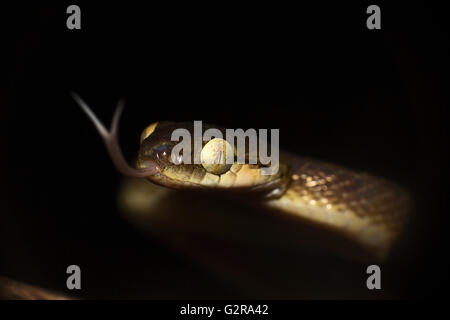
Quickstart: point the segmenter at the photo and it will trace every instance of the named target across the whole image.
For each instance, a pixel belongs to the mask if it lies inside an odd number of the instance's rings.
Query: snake
[[[270,213],[276,219],[286,219],[296,233],[311,229],[311,233],[320,234],[321,242],[340,254],[375,261],[385,260],[394,244],[402,233],[411,209],[411,201],[408,192],[394,183],[383,178],[334,164],[302,156],[281,150],[280,154],[279,169],[275,174],[262,174],[263,164],[234,163],[225,171],[217,174],[209,172],[200,164],[182,163],[174,163],[170,153],[177,142],[171,140],[172,131],[182,128],[193,134],[194,126],[189,122],[175,122],[165,121],[152,123],[142,131],[135,166],[130,166],[123,156],[118,141],[118,125],[125,101],[120,100],[113,117],[111,127],[108,131],[95,114],[76,93],[72,93],[72,97],[88,116],[103,139],[107,150],[117,170],[126,176],[148,180],[154,184],[167,188],[190,192],[198,192],[223,196],[227,199],[237,198]],[[206,124],[203,129],[214,128],[224,132],[224,128]],[[203,141],[202,148],[208,142]]]

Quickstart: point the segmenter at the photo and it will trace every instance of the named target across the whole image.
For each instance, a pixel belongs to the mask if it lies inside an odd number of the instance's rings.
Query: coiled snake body
[[[129,167],[124,160],[117,142],[117,126],[120,115],[121,107],[116,110],[111,131],[107,131],[83,101],[74,93],[75,99],[93,121],[104,140],[112,159],[119,171],[129,176],[144,177],[156,184],[169,188],[223,195],[227,199],[236,198],[267,211],[271,218],[282,219],[292,228],[292,233],[305,232],[311,234],[311,245],[321,242],[323,246],[333,248],[346,255],[376,259],[384,259],[405,223],[410,204],[408,194],[396,185],[383,179],[364,173],[354,171],[338,166],[282,152],[280,156],[280,169],[275,175],[261,175],[261,165],[242,164],[234,163],[227,172],[217,175],[208,172],[199,164],[174,164],[171,160],[171,150],[177,142],[171,140],[171,134],[175,128],[184,128],[193,133],[193,125],[189,123],[178,123],[164,122],[152,124],[142,133],[136,168]],[[212,217],[215,212],[208,212]],[[203,126],[207,129],[212,126]]]

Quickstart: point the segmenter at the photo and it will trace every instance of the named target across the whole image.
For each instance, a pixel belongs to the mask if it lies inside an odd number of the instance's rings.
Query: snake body
[[[309,225],[323,234],[329,235],[328,244],[345,247],[344,251],[354,250],[358,256],[365,252],[374,258],[383,259],[400,233],[405,223],[410,205],[409,197],[405,191],[393,183],[366,173],[358,172],[335,165],[283,152],[280,157],[280,171],[272,176],[261,175],[261,166],[245,164],[234,164],[226,174],[216,175],[206,172],[202,165],[188,164],[172,164],[170,157],[171,149],[176,142],[170,141],[170,134],[176,128],[193,129],[191,123],[163,123],[150,125],[152,130],[144,130],[136,167],[144,167],[148,161],[159,164],[160,172],[149,177],[150,181],[163,186],[178,189],[215,191],[221,193],[229,193],[235,196],[245,197],[249,202],[253,202],[275,214],[291,220],[295,224]]]
[[[354,171],[335,165],[287,153],[281,151],[279,169],[276,173],[269,175],[261,175],[263,164],[233,163],[226,172],[218,174],[208,173],[202,165],[181,161],[175,164],[171,156],[172,150],[177,143],[171,139],[173,130],[183,128],[195,136],[193,123],[160,122],[151,124],[142,132],[140,147],[135,168],[128,166],[121,152],[117,139],[118,123],[123,104],[119,103],[110,131],[105,128],[92,111],[78,95],[72,94],[75,100],[90,118],[103,138],[109,153],[117,169],[125,175],[147,179],[156,184],[173,189],[207,192],[212,194],[243,199],[247,203],[269,211],[271,216],[280,221],[286,221],[294,227],[293,233],[305,232],[311,234],[312,246],[317,246],[320,241],[326,247],[334,247],[343,253],[355,256],[367,256],[381,260],[386,257],[389,250],[405,225],[410,207],[409,196],[405,191],[393,183],[366,173]],[[211,128],[219,129],[225,137],[225,129],[210,125],[203,125],[204,130]],[[208,141],[203,141],[203,147]]]
[[[291,159],[290,186],[280,198],[268,201],[267,205],[289,214],[321,225],[351,239],[364,248],[374,256],[380,259],[384,259],[395,240],[399,235],[406,221],[410,206],[409,197],[406,192],[394,184],[383,179],[372,176],[366,173],[357,172],[338,166],[326,163],[294,156]]]

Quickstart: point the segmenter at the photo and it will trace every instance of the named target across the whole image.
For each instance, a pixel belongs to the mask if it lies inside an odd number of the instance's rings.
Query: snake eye
[[[158,125],[160,123],[156,122],[155,122],[146,127],[142,132],[140,139],[140,143],[142,144],[142,143],[146,138],[152,134]]]
[[[234,154],[232,146],[225,140],[220,138],[216,138],[209,141],[203,148],[201,152],[201,161],[203,166],[207,172],[218,175],[222,174],[228,171],[234,162]]]
[[[165,160],[170,159],[171,149],[171,145],[167,143],[161,143],[163,144],[156,145],[156,146],[152,148],[151,153],[152,154],[159,160]]]

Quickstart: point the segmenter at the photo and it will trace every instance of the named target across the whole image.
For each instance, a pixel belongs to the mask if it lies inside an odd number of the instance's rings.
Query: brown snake
[[[152,124],[142,133],[136,168],[129,167],[123,157],[117,142],[117,127],[122,107],[117,108],[110,131],[106,130],[94,114],[80,98],[74,94],[74,98],[88,115],[102,136],[112,159],[119,171],[125,175],[146,178],[154,183],[168,188],[204,192],[239,198],[269,212],[272,216],[285,218],[294,230],[308,230],[316,235],[311,236],[316,240],[318,233],[325,247],[331,247],[345,255],[383,260],[404,226],[410,207],[410,201],[406,192],[394,184],[381,178],[365,173],[353,171],[339,166],[283,152],[280,155],[280,170],[274,175],[261,175],[261,165],[233,164],[228,171],[219,175],[211,174],[198,164],[173,164],[170,158],[171,150],[177,142],[171,141],[171,134],[175,128],[184,128],[192,132],[192,123],[182,123],[162,122]]]

